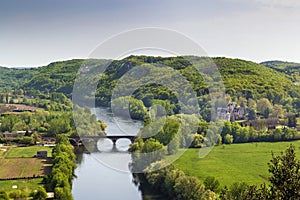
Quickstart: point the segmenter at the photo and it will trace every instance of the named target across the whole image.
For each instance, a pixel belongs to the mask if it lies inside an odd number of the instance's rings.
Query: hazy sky
[[[120,32],[132,29],[146,27],[160,27],[174,30],[184,34],[192,39],[205,49],[208,55],[234,57],[250,60],[258,62],[275,59],[300,62],[300,1],[296,0],[188,0],[184,1],[171,0],[89,0],[0,0],[0,66],[38,66],[45,65],[53,61],[75,58],[87,58],[93,49],[106,39]]]

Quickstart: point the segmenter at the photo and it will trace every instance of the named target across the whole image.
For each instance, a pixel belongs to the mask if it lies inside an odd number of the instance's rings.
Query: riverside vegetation
[[[197,57],[172,57],[168,58],[144,56],[131,56],[121,60],[73,60],[53,63],[44,67],[29,69],[16,69],[0,68],[0,94],[1,128],[1,132],[26,131],[8,142],[4,137],[0,137],[2,142],[30,145],[37,143],[40,139],[36,132],[42,133],[48,136],[58,137],[62,134],[76,136],[83,132],[93,135],[99,130],[97,134],[104,134],[105,125],[100,121],[87,109],[74,105],[77,115],[83,123],[77,130],[72,115],[72,91],[77,72],[82,65],[80,81],[84,94],[86,102],[90,102],[94,95],[96,106],[114,106],[118,108],[119,114],[128,109],[132,118],[144,121],[145,128],[143,133],[147,135],[147,125],[151,124],[151,119],[148,113],[150,107],[161,105],[167,115],[165,118],[166,122],[156,135],[146,139],[138,138],[130,148],[133,153],[133,161],[140,159],[134,156],[134,152],[154,152],[144,159],[145,163],[134,162],[132,167],[142,168],[149,165],[153,168],[164,164],[155,162],[179,152],[182,147],[204,148],[217,144],[219,145],[237,143],[287,141],[296,140],[300,138],[298,123],[300,104],[299,74],[295,65],[282,67],[282,63],[274,62],[259,64],[237,59]],[[216,190],[217,180],[213,177],[209,177],[197,179],[188,175],[180,170],[180,162],[174,166],[170,166],[155,173],[144,174],[150,184],[159,188],[174,198],[185,199],[213,198],[234,199],[248,198],[249,195],[258,198],[262,194],[266,198],[285,195],[279,185],[288,183],[276,183],[270,178],[270,184],[263,187],[250,186],[240,183],[228,189]],[[196,102],[199,106],[199,116],[191,116],[181,113],[182,106],[179,101],[176,93],[169,88],[173,87],[182,87],[175,81],[171,81],[169,87],[157,83],[160,79],[173,80],[172,74],[164,72],[163,65],[168,66],[185,78],[195,92],[196,96],[182,88],[186,92],[183,96],[190,102]],[[118,88],[125,93],[132,88],[122,82],[121,77],[137,66],[143,66],[145,74],[150,73],[158,74],[152,84],[144,85],[136,89],[131,96],[121,96],[111,101],[112,92],[118,83]],[[47,190],[55,192],[57,198],[71,199],[70,189],[74,166],[60,168],[54,165],[52,173],[48,180]],[[220,73],[225,86],[225,96],[212,101],[209,96],[213,92],[218,95],[218,90],[209,91],[202,73],[197,71],[212,60]],[[234,103],[236,107],[245,109],[245,114],[240,120],[230,117],[230,121],[219,121],[212,118],[211,113],[220,108],[226,108],[229,103]],[[21,104],[39,107],[43,109],[32,113],[26,112],[19,114],[11,113],[9,109],[5,104]],[[285,155],[273,158],[271,162],[274,166],[283,167],[279,164],[286,158],[291,158],[290,161],[295,160],[293,147],[289,147]],[[193,122],[193,117],[197,117],[198,122],[194,133],[186,134],[181,120],[185,118],[186,127]],[[73,163],[73,157],[58,156],[56,163]],[[167,180],[169,185],[158,184],[154,176],[161,177],[160,181]],[[90,84],[97,85],[96,91],[84,90]],[[108,66],[103,74],[99,77],[99,69]],[[212,74],[211,80],[219,80],[218,74]],[[59,170],[66,172],[62,181],[57,178],[62,176]],[[158,116],[160,111],[156,108],[153,115]],[[54,150],[53,156],[57,156],[58,151]],[[276,176],[275,171],[270,167],[270,171]],[[214,85],[212,89],[217,89],[220,85]],[[75,102],[84,107],[83,102]],[[193,190],[183,187],[189,185]],[[181,180],[175,180],[180,174]],[[62,186],[67,186],[64,192]],[[140,78],[147,80],[147,76]],[[239,196],[244,192],[246,196]],[[293,176],[298,176],[296,171]],[[237,188],[238,192],[231,188]],[[130,102],[129,106],[124,103]]]

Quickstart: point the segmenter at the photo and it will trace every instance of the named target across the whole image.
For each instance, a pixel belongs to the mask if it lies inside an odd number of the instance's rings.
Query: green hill
[[[267,67],[269,67],[279,71],[289,73],[289,72],[298,71],[299,73],[300,67],[300,63],[289,62],[281,61],[264,61],[266,62],[262,62],[261,64]]]
[[[38,73],[36,69],[31,69],[33,68],[27,69],[23,68],[23,69],[12,68],[0,67],[0,88],[17,88],[22,87],[25,82],[33,78],[34,75]]]
[[[299,86],[300,84],[300,63],[289,62],[279,61],[268,61],[260,63],[265,66],[276,70],[280,72],[282,72],[289,75],[293,81],[295,85]]]
[[[150,106],[153,101],[160,100],[160,103],[168,107],[172,112],[177,113],[180,107],[175,92],[169,89],[168,87],[183,87],[177,79],[176,74],[169,73],[163,66],[168,66],[181,74],[189,83],[195,92],[200,103],[205,104],[209,101],[209,91],[203,77],[203,73],[199,73],[195,67],[202,69],[209,60],[209,58],[201,57],[163,57],[141,56],[130,56],[121,60],[107,61],[109,60],[71,60],[52,63],[46,66],[33,69],[16,69],[0,68],[0,88],[10,87],[13,88],[23,88],[26,90],[35,90],[45,94],[52,92],[63,92],[66,96],[71,97],[75,78],[77,73],[83,74],[81,87],[83,88],[91,82],[94,84],[98,84],[96,92],[92,94],[96,96],[96,104],[105,106],[109,105],[112,92],[115,88],[116,84],[125,91],[131,88],[125,83],[118,82],[122,76],[135,67],[142,65],[144,66],[143,72],[139,72],[137,76],[142,80],[147,80],[147,73],[156,73],[156,77],[152,80],[153,84],[145,85],[140,87],[134,92],[133,96],[138,99],[142,100],[146,106]],[[268,98],[271,102],[284,105],[286,99],[290,98],[293,102],[298,99],[300,95],[300,89],[295,83],[295,77],[283,70],[292,69],[297,72],[297,65],[282,67],[277,60],[263,65],[248,61],[238,59],[220,58],[212,58],[222,76],[226,92],[233,98],[242,97],[255,99]],[[169,81],[171,85],[167,87],[161,84],[156,83],[162,78]],[[103,68],[108,62],[111,62],[103,75],[99,76],[99,69]],[[88,70],[88,74],[83,71],[78,72],[81,66]],[[191,96],[191,93],[187,92],[184,96]],[[131,85],[138,83],[132,81]],[[215,77],[210,77],[213,81]],[[86,94],[88,98],[91,94]],[[185,91],[186,87],[181,89]]]

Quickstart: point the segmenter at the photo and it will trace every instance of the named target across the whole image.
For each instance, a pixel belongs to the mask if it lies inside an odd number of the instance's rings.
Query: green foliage
[[[220,197],[221,200],[247,200],[248,198],[248,192],[249,186],[245,183],[244,182],[240,183],[236,182],[235,184],[234,182],[228,190],[226,186],[221,192]]]
[[[142,101],[128,96],[124,97],[120,97],[112,101],[112,105],[115,114],[122,117],[125,114],[130,114],[131,118],[134,119],[144,119],[144,118],[147,114],[147,110]]]
[[[275,61],[269,61],[261,63],[261,64],[267,67],[269,67],[278,71],[281,72],[285,73],[291,76],[294,82],[298,83],[300,79],[299,74],[300,64],[298,63],[289,62]]]
[[[46,191],[43,187],[39,187],[36,192],[33,192],[32,196],[34,200],[45,200],[47,199],[47,195]]]
[[[74,136],[92,136],[105,135],[104,130],[106,126],[103,122],[97,120],[97,119],[96,115],[92,114],[90,110],[91,109],[84,109],[76,105],[75,104],[73,115],[70,114],[69,118],[71,121],[70,120],[72,130],[71,131],[71,135]]]
[[[289,114],[288,117],[288,126],[291,127],[296,127],[297,123],[297,120],[295,115],[293,115]]]
[[[145,107],[140,103],[140,99],[147,108],[155,104],[159,104],[164,107],[168,115],[177,114],[183,109],[197,111],[190,105],[198,101],[201,108],[200,112],[204,120],[209,120],[212,107],[209,96],[209,91],[202,75],[199,71],[209,63],[209,58],[199,57],[172,57],[168,58],[144,56],[131,56],[121,60],[112,61],[102,60],[72,60],[52,63],[47,66],[34,69],[14,69],[0,68],[2,78],[0,82],[5,88],[14,88],[14,96],[26,94],[22,101],[30,104],[34,103],[49,110],[65,110],[70,109],[70,100],[65,97],[71,97],[74,81],[77,73],[82,65],[91,73],[79,72],[81,74],[78,87],[82,89],[82,95],[89,101],[95,96],[97,105],[105,106],[109,106],[112,92],[117,83],[122,92],[124,92],[134,87],[135,81],[129,88],[128,84],[120,82],[122,76],[137,66],[143,66],[141,76],[141,80],[149,84],[144,85],[140,87],[132,94],[136,105],[130,108],[131,112],[133,118],[142,119],[144,116]],[[254,119],[255,106],[245,100],[253,99],[257,100],[265,98],[273,104],[281,105],[290,112],[297,113],[300,109],[299,96],[300,98],[300,90],[296,83],[300,80],[298,71],[299,65],[276,62],[264,63],[267,67],[255,63],[237,59],[219,58],[210,58],[216,65],[222,76],[225,86],[226,93],[232,99],[238,99],[238,104],[243,107],[247,105],[251,111],[250,119]],[[177,73],[188,81],[198,98],[199,99],[192,98],[192,93],[181,85]],[[258,103],[258,111],[265,116],[271,115],[274,116],[280,114],[280,112],[275,113],[268,107],[262,111]],[[4,93],[0,93],[0,102],[13,100],[9,94],[8,89],[3,89]],[[183,105],[178,102],[178,94],[171,88],[176,88],[185,94],[180,95],[188,105]],[[89,84],[97,85],[96,92],[87,90]],[[148,80],[148,76],[143,75],[149,73],[154,73],[155,79]],[[101,76],[98,71],[108,64],[108,67]],[[168,82],[168,86],[158,83],[161,80],[173,80]],[[27,100],[30,96],[38,97],[39,101]],[[215,106],[220,106],[224,104],[224,101],[217,100]],[[174,74],[165,68],[160,66],[167,66],[174,70]],[[218,78],[214,73],[211,77],[205,77],[213,80]],[[270,69],[270,66],[274,68],[277,70]],[[285,67],[276,67],[281,65]]]
[[[143,138],[138,138],[135,142],[130,148],[129,151],[132,152],[132,156],[133,162],[132,161],[134,171],[142,171],[152,163],[161,160],[166,154],[166,152],[163,145],[158,141],[152,138],[147,139],[144,143]]]
[[[55,195],[55,199],[60,200],[73,200],[73,197],[71,191],[68,187],[56,187],[54,191]]]
[[[14,190],[10,192],[9,193],[9,197],[13,199],[23,199],[27,197],[28,195],[27,193],[22,190],[21,190],[17,189],[19,190]]]
[[[175,121],[174,119],[168,118],[167,118],[162,129],[153,137],[156,139],[161,143],[164,145],[168,145],[177,134],[178,130],[180,126],[179,122]]]
[[[75,155],[73,150],[73,146],[70,143],[68,139],[65,135],[58,135],[56,140],[57,144],[53,150],[53,163],[52,172],[50,176],[47,181],[47,186],[50,191],[54,191],[55,197],[56,199],[67,200],[71,200],[73,199],[71,191],[72,186],[72,182],[74,174],[74,171],[76,167],[75,160]]]
[[[68,133],[70,130],[71,129],[70,124],[70,119],[63,116],[59,117],[61,118],[56,118],[52,119],[49,123],[50,127],[48,130],[48,134],[54,136],[58,134],[64,133]]]
[[[24,144],[34,144],[41,139],[34,133],[31,135],[30,131],[34,130],[35,131],[47,133],[48,136],[53,137],[59,134],[66,134],[74,136],[83,135],[105,135],[104,130],[106,126],[103,122],[97,120],[96,115],[92,114],[90,110],[84,109],[76,105],[74,108],[74,113],[67,111],[47,111],[39,110],[34,114],[28,113],[24,113],[16,115],[12,114],[3,115],[0,119],[0,129],[2,132],[23,131],[27,131],[25,136],[31,136],[31,138],[27,137],[23,138],[24,135],[20,135],[16,142],[20,142]],[[76,119],[76,124],[74,123],[74,119]]]
[[[197,178],[185,175],[184,172],[176,168],[172,164],[164,168],[160,167],[166,165],[161,162],[157,162],[152,164],[148,167],[147,171],[151,171],[146,174],[146,178],[150,185],[155,188],[168,195],[172,198],[179,199],[189,199],[193,200],[193,199],[197,200],[206,199],[216,199],[216,194],[210,191],[211,190],[206,190],[204,186],[197,180]]]
[[[213,176],[210,176],[206,177],[203,183],[204,183],[205,187],[205,188],[217,193],[219,190],[220,184],[218,180],[214,177]]]
[[[8,196],[7,192],[3,191],[0,191],[0,199],[5,200],[9,200],[9,196]]]
[[[224,143],[227,144],[232,144],[233,142],[233,136],[229,134],[226,134],[224,139]]]
[[[37,70],[32,68],[30,69],[19,69],[13,68],[15,69],[10,68],[0,67],[0,88],[18,88],[22,87],[24,83],[31,79],[36,73],[37,75]]]
[[[291,145],[285,152],[285,154],[282,153],[278,156],[272,155],[272,159],[269,164],[269,171],[272,175],[269,177],[270,185],[271,198],[282,199],[300,199],[300,186],[299,188],[300,180],[300,161],[296,159],[295,150],[295,146]]]

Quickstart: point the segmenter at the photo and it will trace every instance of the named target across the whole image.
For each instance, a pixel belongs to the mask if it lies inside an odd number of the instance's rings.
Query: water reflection
[[[78,177],[74,179],[72,191],[75,200],[96,200],[100,199],[111,200],[121,200],[125,199],[136,200],[147,199],[151,200],[158,199],[165,199],[160,194],[148,187],[146,183],[137,177],[133,178],[133,175],[128,170],[131,160],[131,156],[127,151],[128,148],[131,142],[127,139],[121,139],[117,140],[115,147],[112,142],[105,139],[97,142],[97,144],[93,143],[90,143],[91,147],[95,147],[95,152],[86,152],[84,148],[80,148],[76,149],[78,166],[74,174]],[[125,126],[127,128],[126,134],[131,135],[137,134],[142,125],[139,121],[130,122],[123,119],[117,119],[113,119],[109,110],[101,108],[93,109],[93,111],[97,116],[97,117],[108,125],[106,132],[109,135],[118,135],[125,134],[123,130]],[[114,124],[116,120],[118,121],[118,125]],[[115,148],[117,151],[110,151]]]
[[[134,200],[138,200],[143,199],[141,192],[137,186],[133,182],[133,178],[131,174],[119,172],[112,169],[102,164],[96,160],[97,156],[104,156],[108,159],[116,160],[114,161],[119,162],[128,162],[130,159],[130,155],[121,153],[94,153],[90,154],[83,154],[83,158],[81,163],[76,170],[75,174],[79,177],[73,181],[73,193],[75,200],[96,200],[100,199],[111,200],[127,199]]]

